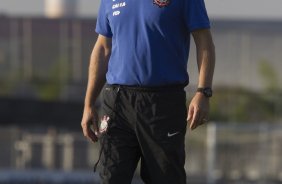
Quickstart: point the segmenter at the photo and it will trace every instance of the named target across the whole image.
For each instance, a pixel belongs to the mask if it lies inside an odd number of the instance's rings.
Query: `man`
[[[100,8],[96,26],[96,31],[99,35],[91,56],[89,70],[89,78],[82,121],[81,123],[84,135],[89,139],[95,142],[100,138],[101,146],[101,160],[99,169],[102,183],[119,184],[130,184],[138,162],[141,158],[141,179],[148,184],[186,184],[186,176],[184,168],[185,159],[184,142],[187,122],[189,122],[192,130],[207,121],[209,108],[209,98],[212,94],[211,88],[215,61],[214,47],[211,34],[209,21],[203,0],[101,0]],[[191,33],[196,44],[199,73],[198,89],[187,110],[184,88],[188,83],[187,63],[189,51],[190,35]],[[101,119],[101,124],[98,129],[98,117],[95,103],[105,83],[107,83],[103,91],[103,98]]]

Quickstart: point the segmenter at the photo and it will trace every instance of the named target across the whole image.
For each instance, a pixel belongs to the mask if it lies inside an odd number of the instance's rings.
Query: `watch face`
[[[212,90],[210,88],[206,88],[206,90],[205,88],[203,92],[206,97],[211,97],[212,95]]]

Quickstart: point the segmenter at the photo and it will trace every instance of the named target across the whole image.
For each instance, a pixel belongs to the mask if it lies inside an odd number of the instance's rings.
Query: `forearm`
[[[92,52],[90,60],[89,69],[88,82],[85,100],[85,107],[93,107],[100,93],[100,92],[104,85],[106,80],[106,74],[108,66],[108,62],[110,55],[110,48],[107,48],[103,46],[97,41]]]
[[[195,38],[196,43],[197,55],[197,61],[199,72],[199,76],[198,87],[212,87],[213,76],[214,72],[215,62],[215,49],[210,32],[206,30],[206,32],[199,37]]]
[[[211,45],[207,48],[199,49],[198,54],[197,52],[197,57],[199,72],[199,76],[198,87],[212,87],[213,76],[214,72],[215,62],[215,54],[214,47],[215,46]]]

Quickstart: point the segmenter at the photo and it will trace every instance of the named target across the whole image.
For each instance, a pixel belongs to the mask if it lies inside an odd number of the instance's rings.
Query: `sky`
[[[205,0],[208,11],[210,18],[219,19],[269,19],[282,20],[282,0]],[[42,16],[44,15],[44,0],[0,0],[0,14],[5,14],[17,16],[25,16],[29,15]],[[88,17],[94,17],[97,13],[100,0],[79,0],[78,13],[79,16]]]

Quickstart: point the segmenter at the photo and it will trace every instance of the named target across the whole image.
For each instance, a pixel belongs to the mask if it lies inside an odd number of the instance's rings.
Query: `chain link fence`
[[[256,124],[239,124],[211,123],[194,131],[187,131],[186,148],[187,157],[185,168],[187,172],[188,183],[226,184],[227,183],[258,183],[263,184],[278,183],[282,183],[282,125],[271,125],[266,123]],[[48,178],[49,183],[62,183],[67,182],[69,178],[73,178],[72,182],[79,181],[83,183],[98,181],[98,175],[92,172],[94,163],[98,158],[98,144],[94,144],[85,140],[81,133],[59,132],[51,128],[47,130],[24,130],[14,127],[0,129],[0,183],[10,183],[18,177],[24,179],[36,180],[40,179],[44,181]],[[135,183],[140,182],[137,170]],[[84,177],[84,181],[79,179]]]

